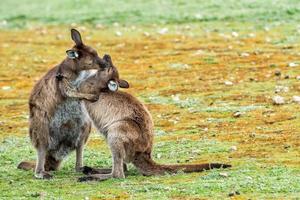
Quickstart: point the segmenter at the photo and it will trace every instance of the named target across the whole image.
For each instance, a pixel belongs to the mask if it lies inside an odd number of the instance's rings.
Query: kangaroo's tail
[[[45,167],[45,171],[53,171],[57,170],[60,166],[61,162],[61,160],[56,160],[53,156],[49,155],[46,156]],[[17,168],[19,169],[26,170],[31,170],[35,169],[36,163],[33,161],[22,161],[22,162],[18,164]]]
[[[27,170],[25,171],[32,170],[35,168],[35,162],[33,161],[23,161],[19,163],[17,167],[18,169]]]
[[[228,164],[213,163],[193,164],[173,165],[168,165],[158,164],[154,161],[152,159],[150,154],[144,153],[140,153],[138,154],[137,154],[133,163],[142,174],[146,176],[157,175],[161,175],[167,173],[175,173],[179,171],[182,171],[186,173],[197,172],[201,172],[205,170],[209,170],[215,168],[228,168],[232,166]]]

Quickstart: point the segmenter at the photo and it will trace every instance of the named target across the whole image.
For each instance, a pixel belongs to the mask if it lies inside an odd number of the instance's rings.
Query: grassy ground
[[[299,105],[290,100],[300,92],[300,81],[295,78],[300,75],[300,66],[288,67],[289,63],[300,64],[299,28],[296,23],[299,16],[298,1],[243,1],[239,3],[233,1],[200,1],[176,1],[152,1],[148,4],[141,1],[116,1],[102,2],[90,1],[89,6],[82,6],[82,1],[64,1],[63,7],[59,0],[38,4],[34,1],[1,1],[0,6],[0,57],[0,199],[200,199],[221,199],[228,198],[229,193],[238,191],[239,195],[231,197],[237,199],[300,199],[300,138]],[[74,172],[74,154],[70,155],[60,171],[54,173],[55,179],[47,181],[33,179],[33,173],[16,170],[16,165],[21,161],[35,159],[35,153],[28,138],[28,115],[27,100],[32,86],[45,72],[65,58],[65,50],[71,47],[69,28],[73,22],[77,23],[87,43],[95,47],[100,54],[109,53],[118,67],[122,77],[130,82],[132,86],[128,91],[146,103],[155,120],[156,132],[154,158],[160,163],[194,163],[218,161],[232,164],[234,168],[226,170],[214,170],[202,173],[168,175],[157,177],[142,177],[131,165],[128,177],[124,180],[110,180],[98,183],[77,183],[76,179],[82,175]],[[111,167],[110,154],[104,140],[94,131],[85,151],[85,165]],[[272,98],[275,94],[276,86],[288,87],[288,91],[277,93],[285,98],[286,104],[278,106],[272,104]],[[237,118],[232,115],[237,111],[243,112],[241,116]],[[74,17],[78,14],[77,7],[81,8],[79,17]],[[238,150],[230,151],[234,145]],[[228,177],[224,177],[221,173],[227,173]],[[100,28],[99,23],[105,26]],[[226,85],[229,80],[232,84]]]
[[[206,21],[243,21],[262,22],[285,21],[293,21],[298,22],[300,15],[300,2],[297,0],[290,0],[286,1],[278,0],[266,0],[262,1],[254,0],[242,0],[238,1],[232,0],[210,0],[206,1],[192,0],[188,1],[180,0],[154,0],[150,1],[134,0],[115,1],[95,0],[86,1],[84,0],[67,0],[63,1],[57,0],[48,1],[30,0],[13,1],[9,0],[4,0],[0,2],[0,20],[6,20],[8,27],[22,27],[31,23],[68,24],[73,22],[94,24],[99,23],[110,24],[114,22],[118,22],[124,24],[150,24],[157,23],[161,24],[165,23],[172,24],[197,22]]]

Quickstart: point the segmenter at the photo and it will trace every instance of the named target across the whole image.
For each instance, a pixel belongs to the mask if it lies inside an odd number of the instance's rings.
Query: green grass
[[[229,193],[234,191],[238,191],[242,197],[255,198],[287,198],[286,194],[288,193],[288,198],[297,198],[300,194],[300,169],[275,165],[271,166],[261,165],[250,161],[241,163],[241,159],[234,160],[234,167],[229,170],[221,169],[200,173],[169,175],[154,177],[144,177],[138,174],[136,170],[131,165],[129,174],[127,178],[122,180],[109,180],[102,182],[79,183],[75,180],[82,175],[74,172],[73,168],[74,164],[74,154],[70,156],[65,162],[61,170],[54,173],[55,178],[52,180],[38,180],[33,178],[33,172],[17,170],[16,166],[22,159],[34,159],[36,153],[32,148],[28,139],[20,138],[7,138],[1,142],[0,153],[0,184],[1,192],[0,199],[83,199],[88,196],[90,199],[97,198],[159,199],[186,198],[198,198],[221,199],[227,198]],[[204,153],[209,155],[218,154],[230,154],[227,150],[228,145],[217,142],[204,140],[200,141],[192,141],[187,140],[176,142],[161,142],[156,144],[154,155],[162,152],[161,162],[167,162],[174,163],[178,159],[187,158],[191,153],[190,151],[197,150],[196,155]],[[85,158],[86,164],[105,167],[111,166],[110,155],[106,146],[99,148],[88,148],[85,152]],[[222,177],[219,172],[228,172],[228,177]],[[176,155],[172,155],[172,150]],[[180,151],[180,155],[175,153]]]
[[[238,191],[243,199],[300,199],[299,140],[299,105],[291,102],[281,106],[273,106],[271,100],[276,85],[290,86],[289,93],[279,93],[289,101],[293,95],[299,96],[300,83],[295,77],[299,75],[299,67],[286,67],[289,62],[299,63],[299,50],[300,34],[298,25],[300,17],[300,0],[189,0],[154,0],[148,1],[138,0],[112,1],[96,0],[54,0],[50,1],[30,0],[2,0],[0,6],[1,58],[5,61],[0,61],[1,70],[0,87],[1,99],[0,136],[0,199],[139,199],[227,199],[229,193]],[[148,177],[141,176],[133,166],[129,164],[129,173],[126,179],[120,180],[113,179],[102,182],[79,183],[75,180],[83,174],[74,172],[75,154],[71,154],[64,162],[61,170],[53,173],[54,180],[36,180],[32,171],[22,171],[15,168],[21,160],[35,160],[36,154],[27,136],[28,130],[28,95],[33,83],[51,66],[59,62],[58,58],[64,53],[69,36],[65,34],[73,22],[83,31],[82,25],[87,27],[83,37],[92,37],[90,43],[102,52],[109,52],[120,64],[121,72],[132,85],[132,93],[146,103],[152,113],[155,125],[154,159],[161,163],[181,163],[224,162],[232,164],[234,168],[207,171],[202,173],[183,174]],[[101,137],[92,135],[91,142],[87,145],[84,156],[85,164],[90,166],[111,167],[111,156],[108,148]],[[282,79],[273,75],[276,69],[281,69]],[[103,24],[107,29],[94,29],[95,24]],[[235,83],[231,86],[223,85],[225,80],[231,80]],[[237,110],[243,113],[238,119],[232,116]],[[168,34],[159,34],[158,30],[168,28]],[[120,31],[124,34],[120,37],[115,36],[115,31]],[[250,57],[239,57],[244,52],[250,53]],[[3,90],[2,86],[12,86],[10,91]],[[228,151],[233,146],[237,146],[237,151]],[[238,38],[232,35],[233,30],[239,34]],[[228,173],[228,177],[222,177],[220,173]],[[284,79],[283,75],[290,75],[290,79]],[[151,35],[146,37],[145,30]]]
[[[6,20],[7,24],[1,23],[3,27],[22,27],[32,23],[60,24],[81,23],[90,23],[94,24],[98,23],[109,24],[116,22],[123,24],[160,24],[169,23],[173,24],[184,23],[190,23],[204,21],[212,22],[213,21],[234,21],[269,22],[279,22],[293,21],[298,22],[300,15],[300,2],[296,0],[283,1],[279,0],[266,0],[262,1],[258,0],[243,0],[239,1],[231,0],[210,0],[206,1],[192,0],[188,1],[180,0],[154,0],[150,1],[134,0],[116,1],[94,0],[87,1],[83,0],[68,0],[64,1],[56,0],[49,1],[29,0],[14,1],[8,0],[4,0],[0,2],[0,21]]]

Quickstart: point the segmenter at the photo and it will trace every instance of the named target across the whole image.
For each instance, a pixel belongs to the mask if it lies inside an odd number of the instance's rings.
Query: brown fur
[[[160,175],[166,173],[175,173],[179,171],[188,172],[198,172],[215,168],[225,168],[231,166],[226,164],[211,163],[188,165],[166,165],[158,164],[152,160],[151,155],[153,144],[153,140],[154,134],[152,117],[147,109],[138,99],[127,93],[119,91],[117,92],[100,92],[99,86],[100,87],[108,80],[103,80],[103,72],[105,77],[119,80],[117,69],[113,65],[110,59],[106,59],[110,64],[111,69],[109,75],[105,72],[99,70],[96,76],[91,77],[80,84],[79,91],[85,93],[90,93],[99,92],[99,100],[95,102],[91,102],[85,101],[85,106],[88,113],[94,124],[101,133],[105,136],[112,153],[113,163],[112,172],[109,174],[99,173],[80,178],[79,181],[98,180],[104,180],[112,177],[115,178],[125,178],[123,166],[124,163],[133,163],[143,175]],[[93,171],[84,171],[87,173],[97,173],[97,169],[93,169]]]
[[[72,49],[67,51],[68,57],[55,67],[46,73],[35,85],[31,93],[29,100],[29,109],[30,113],[29,126],[29,134],[33,145],[36,149],[38,155],[37,164],[28,162],[21,162],[18,167],[19,168],[27,170],[35,167],[35,176],[38,178],[51,178],[51,176],[47,171],[58,169],[64,155],[76,148],[76,170],[80,170],[82,166],[82,155],[83,147],[87,140],[90,133],[91,126],[91,122],[85,119],[81,113],[80,104],[80,99],[85,99],[94,101],[99,97],[94,94],[81,93],[77,91],[72,87],[72,83],[77,79],[81,71],[106,67],[105,62],[98,56],[96,51],[90,47],[83,44],[80,34],[76,29],[71,29],[71,35],[75,45]],[[78,118],[68,116],[69,103],[74,109],[78,104]],[[69,121],[65,122],[61,122],[54,117],[57,112],[63,113]],[[62,140],[64,134],[68,134],[72,137],[66,136],[68,141]],[[76,110],[71,114],[76,115]],[[80,121],[81,125],[77,125]],[[64,113],[64,108],[67,113]]]

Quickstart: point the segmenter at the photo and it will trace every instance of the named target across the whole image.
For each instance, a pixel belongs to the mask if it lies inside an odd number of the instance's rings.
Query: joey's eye
[[[78,52],[74,50],[68,50],[66,51],[68,58],[73,59],[80,57],[79,56]]]
[[[111,80],[110,80],[108,84],[108,87],[110,91],[117,91],[118,89],[118,85],[115,81]]]

